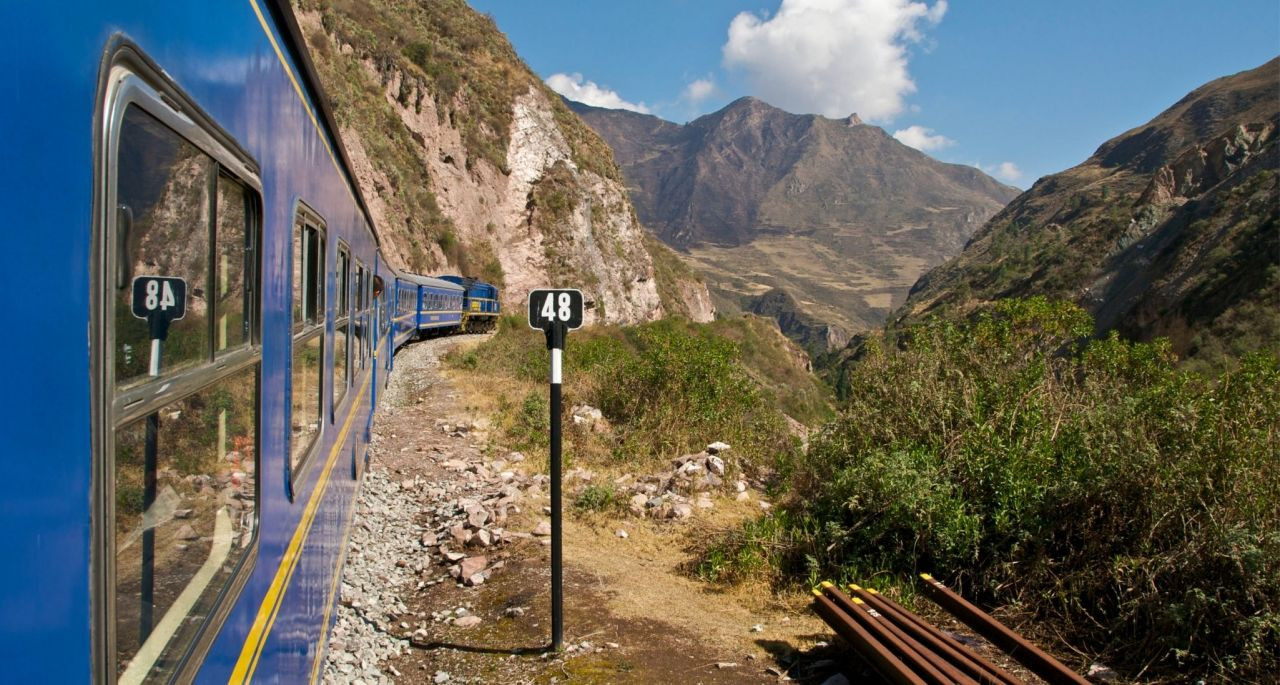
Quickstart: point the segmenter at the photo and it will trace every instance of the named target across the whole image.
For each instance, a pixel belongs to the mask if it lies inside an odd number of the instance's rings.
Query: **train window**
[[[344,397],[349,383],[349,348],[350,284],[351,260],[347,246],[340,244],[336,277],[337,307],[335,311],[334,348],[334,360],[332,372],[332,407],[336,408]],[[336,418],[331,413],[331,422]]]
[[[117,672],[120,682],[141,682],[142,678],[173,673],[236,567],[248,554],[255,528],[257,418],[256,414],[257,370],[250,367],[115,430],[115,645]]]
[[[324,297],[325,269],[325,227],[319,216],[303,205],[299,205],[295,222],[293,256],[294,329],[292,362],[290,475],[295,474],[316,443],[321,430],[321,414],[323,410],[323,364],[325,321]]]
[[[244,186],[226,175],[219,175],[217,183],[217,200],[215,222],[214,292],[216,297],[214,308],[216,317],[215,330],[215,352],[220,353],[243,346],[251,341],[251,315],[253,308],[253,287],[246,287],[246,262],[253,257],[253,234],[249,229],[251,197]]]
[[[95,570],[102,592],[94,611],[99,660],[105,679],[125,683],[189,679],[218,622],[235,599],[256,550],[261,349],[257,345],[261,185],[249,158],[173,86],[145,67],[129,48],[115,55],[105,108],[99,173],[103,175],[104,210],[99,220],[98,292],[94,316],[93,352],[103,392],[96,396]],[[132,296],[136,279],[146,276],[181,278],[185,283],[184,317],[159,326],[158,344],[152,345],[149,321],[134,317]],[[182,102],[181,115],[168,102]]]
[[[291,462],[292,474],[296,472],[320,431],[321,393],[322,387],[320,383],[323,351],[323,335],[314,335],[306,339],[294,341],[292,377],[291,430]]]
[[[187,285],[186,317],[170,323],[158,372],[163,376],[201,363],[209,358],[207,285],[209,270],[210,189],[216,169],[214,159],[138,106],[127,107],[119,124],[119,150],[116,177],[117,224],[114,335],[116,385],[129,385],[146,380],[151,373],[149,322],[131,315],[133,279],[149,275],[183,278]]]
[[[349,306],[350,284],[350,258],[348,248],[340,242],[339,246],[336,276],[337,280],[336,291],[338,297],[336,311],[337,318],[341,318],[347,315],[347,310]]]
[[[364,368],[365,342],[364,320],[365,300],[365,267],[357,261],[355,285],[355,308],[353,325],[355,344],[353,351],[353,367],[358,359],[360,368]]]

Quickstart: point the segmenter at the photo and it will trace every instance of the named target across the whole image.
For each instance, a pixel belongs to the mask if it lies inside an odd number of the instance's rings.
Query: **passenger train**
[[[314,682],[319,677],[377,397],[395,368],[394,351],[415,336],[491,328],[499,312],[497,288],[471,279],[403,274],[387,263],[288,2],[249,0],[205,3],[130,1],[2,4],[0,15],[11,34],[4,55],[7,104],[0,112],[6,152],[0,186],[8,219],[0,236],[9,331],[0,345],[10,370],[0,426],[6,445],[0,488],[0,645],[6,682]]]

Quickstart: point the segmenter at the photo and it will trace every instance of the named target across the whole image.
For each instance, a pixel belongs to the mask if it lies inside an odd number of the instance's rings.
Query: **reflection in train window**
[[[227,604],[220,601],[245,575],[238,570],[253,553],[257,522],[258,380],[261,352],[255,346],[260,200],[243,163],[189,118],[177,116],[131,74],[125,82],[134,85],[133,95],[108,104],[114,144],[106,169],[113,208],[104,216],[104,338],[109,345],[102,370],[106,394],[102,440],[103,503],[99,524],[103,542],[101,571],[111,584],[104,584],[105,649],[119,683],[177,679],[203,630]],[[185,316],[162,327],[132,316],[132,286],[138,276],[180,277],[186,284]]]
[[[293,295],[294,329],[292,367],[290,474],[296,474],[320,434],[324,398],[323,391],[323,342],[325,327],[324,289],[326,269],[326,260],[324,226],[319,217],[303,206],[299,206],[294,231],[293,266]]]
[[[252,258],[253,248],[249,226],[251,205],[247,189],[226,175],[219,175],[217,185],[217,201],[215,234],[214,291],[216,295],[215,308],[215,353],[236,348],[251,343],[251,314],[253,310],[253,290],[245,283],[246,261]]]
[[[295,341],[294,346],[292,376],[291,451],[291,466],[295,474],[320,430],[321,400],[322,335],[314,335],[302,341]]]
[[[120,428],[115,432],[115,607],[117,674],[122,682],[135,682],[144,675],[153,679],[172,674],[235,568],[249,551],[256,523],[257,368],[250,367]]]
[[[216,167],[213,159],[138,106],[129,106],[120,123],[117,187],[117,261],[114,302],[115,380],[118,386],[132,384],[147,377],[151,363],[150,331],[146,320],[135,318],[131,311],[133,278],[148,275],[183,278],[187,285],[186,317],[170,324],[164,344],[160,370],[162,375],[197,364],[209,358],[207,288],[209,265],[210,190]]]

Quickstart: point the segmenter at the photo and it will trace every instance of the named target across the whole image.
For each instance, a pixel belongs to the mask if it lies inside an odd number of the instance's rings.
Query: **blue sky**
[[[752,94],[789,111],[843,117],[853,112],[942,160],[976,165],[1019,188],[1085,160],[1103,141],[1146,121],[1204,82],[1260,65],[1280,53],[1280,2],[1265,0],[1211,2],[1074,0],[1070,2],[995,0],[962,2],[891,0],[469,0],[477,10],[491,14],[529,66],[560,92],[593,105],[633,107],[679,123],[716,110],[738,97]]]

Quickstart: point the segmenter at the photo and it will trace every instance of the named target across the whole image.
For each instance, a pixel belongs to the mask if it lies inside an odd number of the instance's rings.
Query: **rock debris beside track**
[[[412,611],[406,604],[414,590],[441,583],[479,584],[502,565],[493,552],[500,550],[506,532],[499,527],[506,515],[506,506],[487,507],[481,502],[519,496],[512,473],[490,473],[481,463],[479,450],[468,442],[470,424],[457,426],[427,408],[447,405],[451,394],[441,385],[437,368],[441,354],[467,338],[447,338],[412,344],[395,356],[396,369],[390,385],[380,398],[371,445],[370,466],[363,480],[351,532],[335,624],[330,635],[324,674],[325,683],[385,683],[402,681],[402,675],[385,661],[404,652],[425,635],[424,625],[438,620],[467,624],[465,607],[451,607],[434,615]]]

